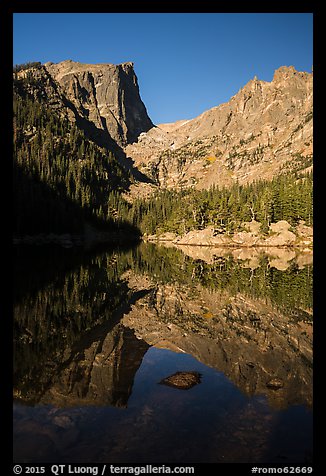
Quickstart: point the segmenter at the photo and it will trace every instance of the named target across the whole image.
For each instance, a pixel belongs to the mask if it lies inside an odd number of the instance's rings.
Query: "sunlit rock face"
[[[292,66],[284,66],[275,71],[273,80],[269,82],[255,78],[250,81],[226,102],[204,112],[195,118],[168,124],[160,124],[139,136],[137,143],[126,145],[126,152],[144,172],[152,176],[162,188],[191,188],[205,189],[215,184],[228,186],[237,181],[242,184],[252,182],[258,179],[269,179],[284,170],[311,170],[313,149],[313,73],[296,71]]]
[[[84,64],[68,60],[60,63],[46,63],[45,68],[51,76],[60,86],[68,101],[67,106],[74,111],[77,121],[82,121],[85,129],[91,133],[98,131],[98,137],[102,137],[105,146],[105,136],[109,145],[112,138],[120,147],[135,141],[140,134],[149,130],[153,125],[148,115],[139,93],[138,81],[134,70],[133,63],[129,62],[116,65],[112,64]]]

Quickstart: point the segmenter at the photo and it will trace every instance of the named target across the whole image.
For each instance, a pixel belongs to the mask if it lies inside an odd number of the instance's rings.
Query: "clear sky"
[[[299,71],[311,71],[313,63],[313,15],[307,13],[21,13],[15,13],[14,18],[14,65],[31,61],[58,62],[68,59],[85,63],[120,63],[133,60],[140,87],[140,92],[150,117],[155,124],[193,118],[210,108],[225,102],[256,75],[260,79],[271,82],[275,70],[281,66],[292,65]]]

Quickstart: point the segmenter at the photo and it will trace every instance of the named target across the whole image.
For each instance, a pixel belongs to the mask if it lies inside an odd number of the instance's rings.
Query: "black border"
[[[2,171],[2,226],[1,235],[4,261],[8,266],[2,268],[2,296],[1,302],[2,332],[1,346],[3,369],[3,380],[6,386],[1,383],[1,410],[4,417],[0,420],[3,433],[2,448],[8,471],[2,469],[2,474],[12,474],[12,378],[13,371],[12,360],[12,288],[13,282],[12,267],[9,258],[9,250],[12,250],[12,238],[10,225],[12,218],[12,210],[9,205],[12,201],[10,176],[12,168],[12,70],[13,44],[13,13],[166,13],[313,13],[314,17],[314,149],[316,149],[314,167],[314,288],[314,453],[313,474],[318,474],[322,466],[324,445],[318,435],[322,435],[323,429],[321,420],[323,371],[321,350],[323,337],[322,324],[324,317],[320,315],[324,304],[321,299],[321,287],[323,283],[321,226],[324,213],[322,189],[323,182],[326,178],[322,173],[322,161],[326,160],[322,155],[320,148],[321,107],[320,103],[322,83],[321,67],[322,33],[323,25],[320,4],[314,1],[306,2],[301,1],[247,2],[234,2],[215,6],[219,9],[212,9],[212,1],[206,10],[201,2],[201,10],[193,9],[186,12],[174,3],[170,6],[168,2],[164,2],[165,10],[152,11],[148,7],[133,3],[131,5],[95,0],[84,2],[76,0],[15,0],[8,2],[1,0],[0,5],[0,18],[1,72],[1,129],[0,139],[3,143],[1,148],[3,152]],[[197,470],[214,470],[215,474],[227,474],[232,468],[226,469],[224,465],[203,463],[195,465]],[[242,464],[241,474],[251,474],[252,464]]]

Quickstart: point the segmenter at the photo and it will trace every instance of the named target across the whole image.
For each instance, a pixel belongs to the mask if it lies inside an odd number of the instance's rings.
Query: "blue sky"
[[[193,118],[208,109],[227,101],[254,76],[266,81],[272,80],[275,69],[284,65],[292,65],[299,71],[311,71],[313,63],[313,15],[307,13],[103,13],[15,13],[14,18],[14,65],[30,61],[57,62],[69,59],[86,63],[119,63],[133,60],[139,83],[141,96],[152,120],[155,124]]]

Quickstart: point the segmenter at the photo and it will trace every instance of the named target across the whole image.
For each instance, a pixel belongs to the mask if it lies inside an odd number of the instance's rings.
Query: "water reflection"
[[[215,251],[211,258],[195,257],[203,250],[182,250],[143,244],[136,249],[124,251],[114,250],[80,256],[67,250],[36,251],[34,257],[20,250],[17,258],[14,321],[15,352],[14,367],[14,446],[16,462],[85,462],[89,461],[138,462],[309,462],[311,445],[312,365],[312,266],[309,255],[286,255],[286,265],[280,265],[281,255],[257,253],[253,256],[231,250]],[[201,372],[201,384],[183,392],[157,384],[176,371]]]

